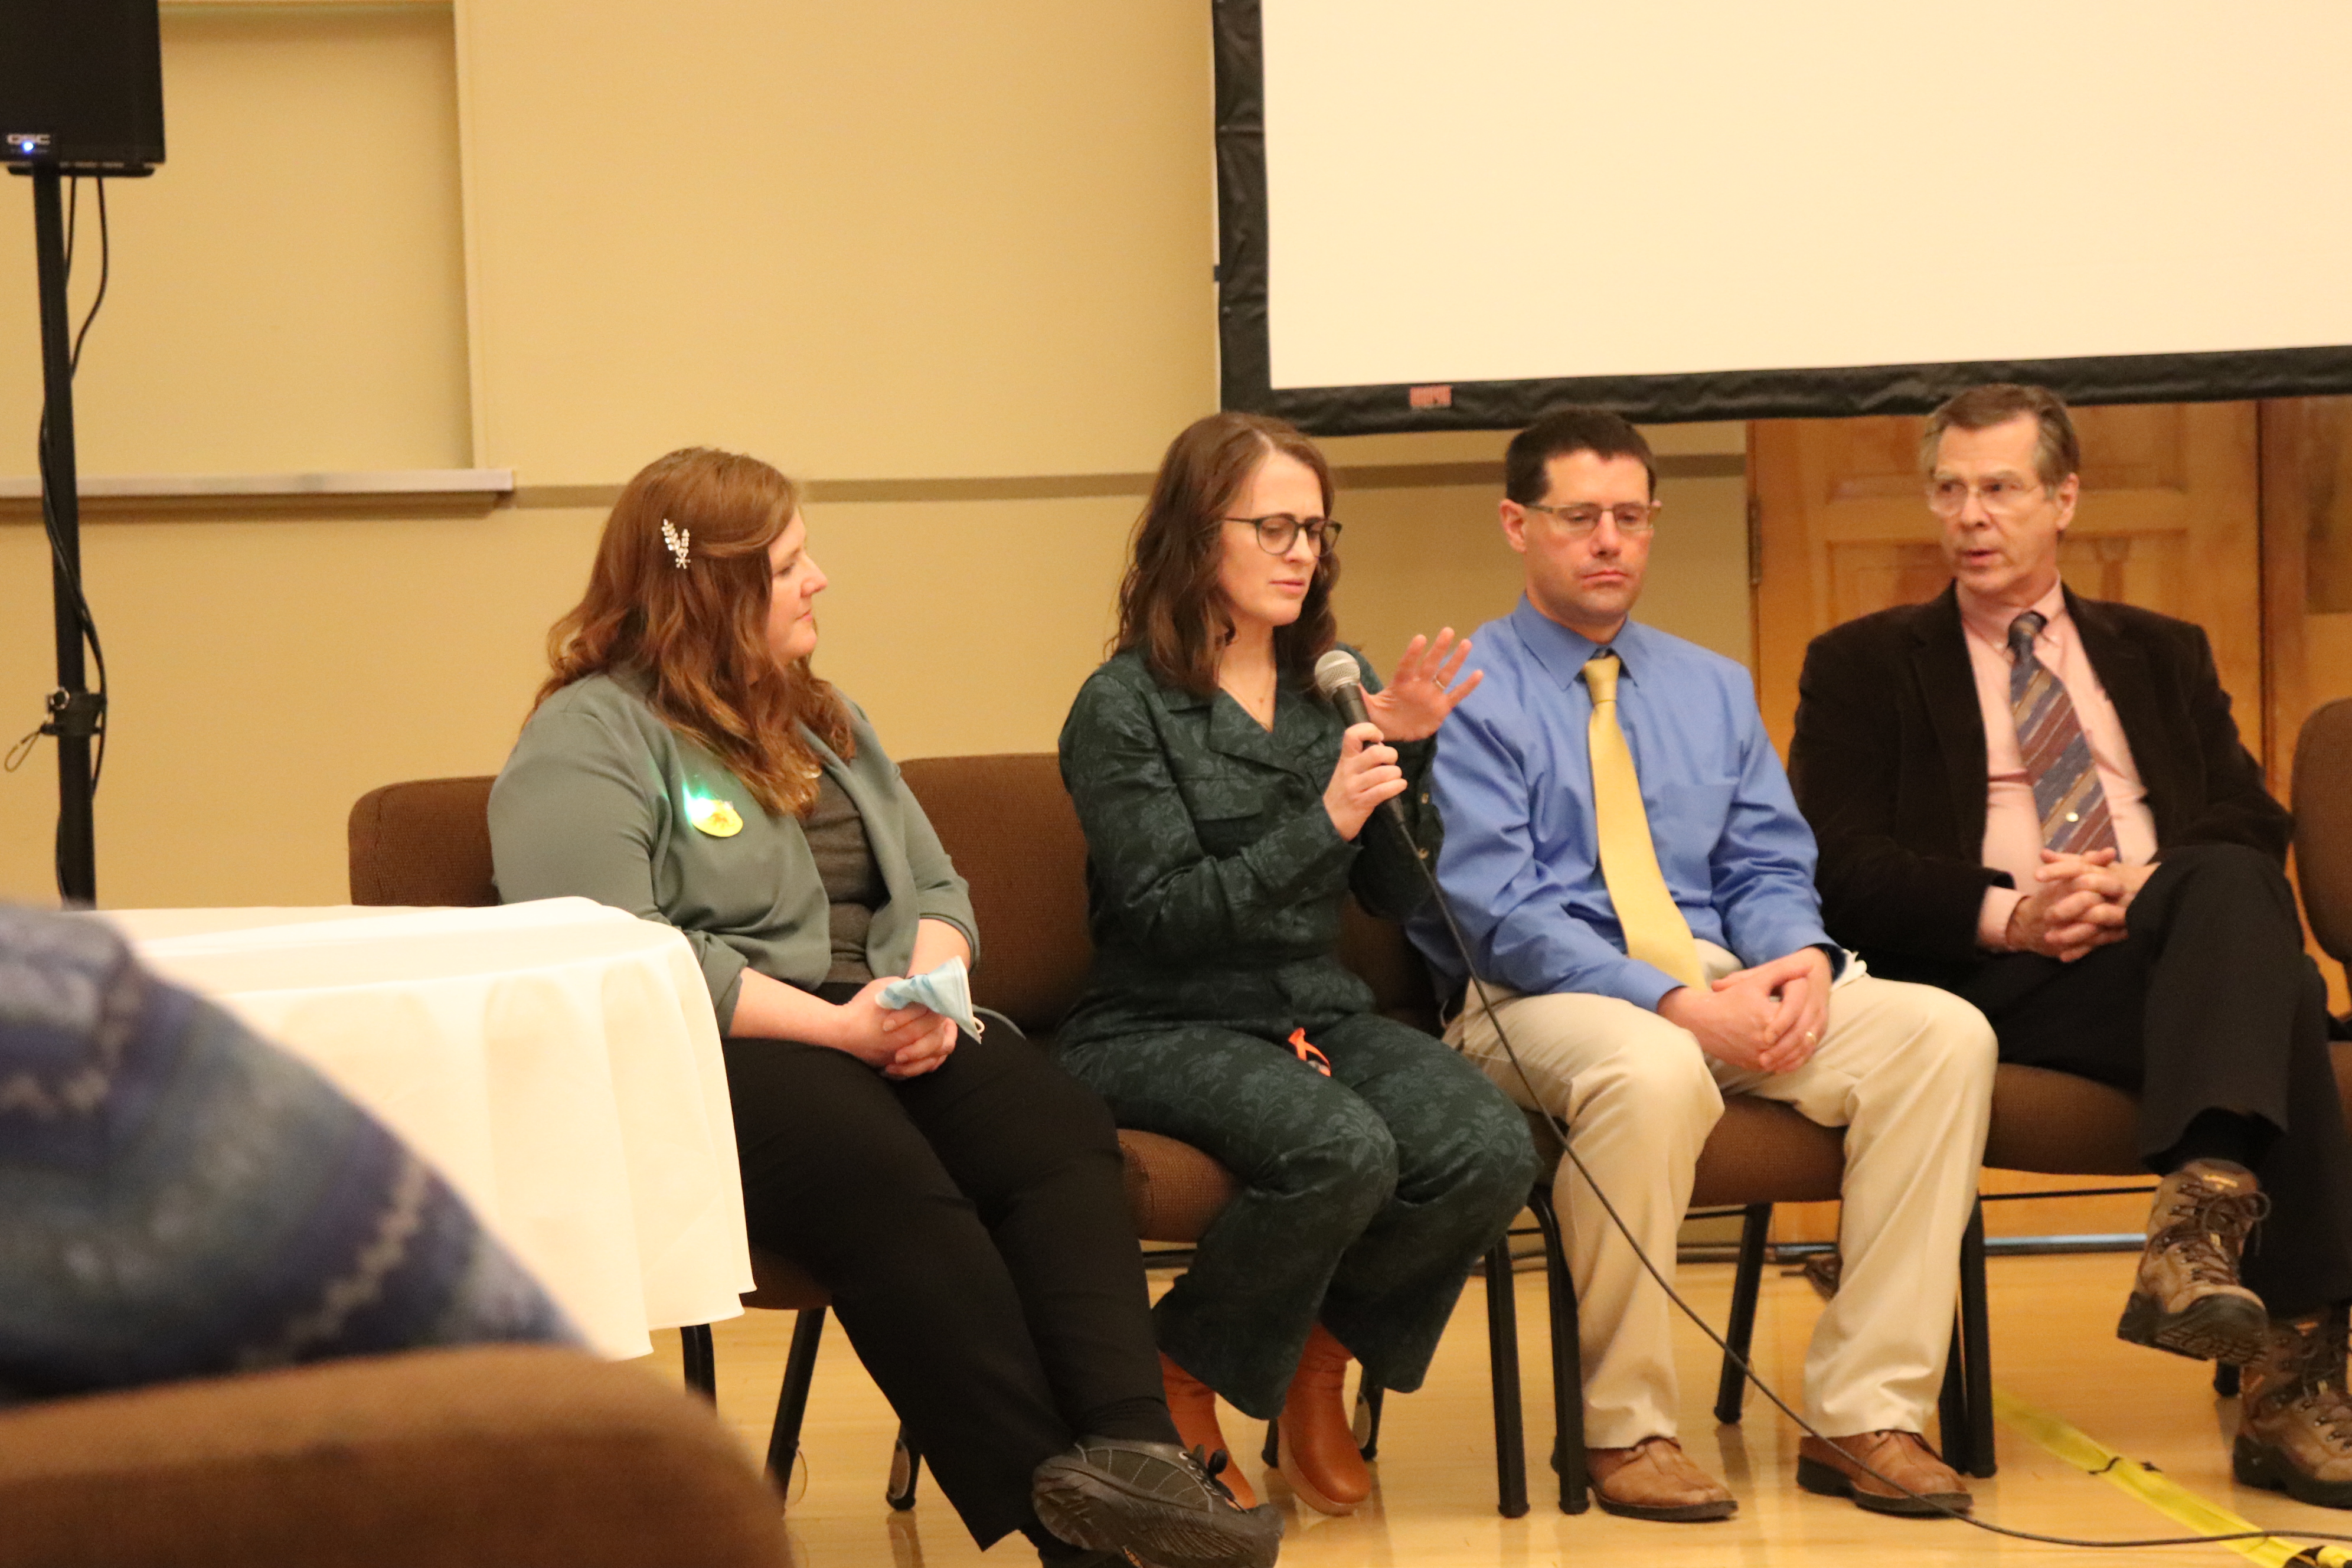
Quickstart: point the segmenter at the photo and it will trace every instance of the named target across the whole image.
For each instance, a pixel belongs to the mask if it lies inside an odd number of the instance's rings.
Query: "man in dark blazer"
[[[1934,600],[1864,616],[1821,636],[1808,649],[1790,758],[1791,783],[1821,847],[1818,877],[1826,929],[1885,977],[1936,983],[1976,1004],[1994,1025],[2003,1059],[2074,1073],[2139,1094],[2141,1154],[2162,1179],[2119,1335],[2137,1343],[2245,1365],[2244,1414],[2232,1460],[2239,1479],[2325,1506],[2352,1507],[2352,1403],[2345,1395],[2346,1301],[2352,1297],[2352,1161],[2327,1052],[2324,984],[2303,951],[2300,919],[2282,867],[2291,825],[2240,740],[2202,629],[2139,607],[2079,598],[2059,582],[2058,550],[2079,494],[2079,444],[2064,405],[2043,389],[1997,384],[1952,398],[1928,421],[1921,458],[1955,584]]]

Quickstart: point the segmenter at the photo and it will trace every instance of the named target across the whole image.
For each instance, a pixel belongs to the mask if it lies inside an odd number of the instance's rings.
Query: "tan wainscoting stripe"
[[[1147,472],[961,478],[845,479],[805,480],[803,490],[813,502],[844,504],[940,503],[1148,496],[1153,477]],[[1500,489],[1504,466],[1494,460],[1445,463],[1347,466],[1333,470],[1339,490],[1475,487]],[[609,508],[620,495],[621,485],[523,485],[517,487],[510,505],[529,509]],[[1737,453],[1663,456],[1655,461],[1661,479],[1717,479],[1742,477],[1745,458]]]

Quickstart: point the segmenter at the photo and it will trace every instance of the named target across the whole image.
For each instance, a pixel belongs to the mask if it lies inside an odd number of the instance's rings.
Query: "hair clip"
[[[666,545],[674,557],[674,563],[677,569],[683,570],[688,566],[690,531],[676,529],[667,518],[661,523],[662,536]]]

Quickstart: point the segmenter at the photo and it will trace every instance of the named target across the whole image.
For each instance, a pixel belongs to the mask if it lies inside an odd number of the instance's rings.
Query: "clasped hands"
[[[1685,985],[1668,992],[1655,1009],[1666,1020],[1689,1032],[1706,1054],[1740,1068],[1779,1075],[1801,1067],[1815,1053],[1824,1034],[1832,977],[1829,957],[1821,948],[1809,946],[1770,962],[1723,976],[1706,990]]]
[[[2036,887],[2012,908],[2002,940],[2010,951],[2034,952],[2072,963],[2097,947],[2125,940],[2128,906],[2155,868],[2151,865],[2119,866],[2113,848],[2072,855],[2043,849],[2043,864],[2035,873]]]
[[[1482,670],[1454,683],[1472,647],[1467,638],[1456,643],[1452,627],[1442,627],[1434,643],[1418,634],[1412,639],[1386,689],[1365,696],[1370,722],[1352,726],[1343,735],[1341,753],[1324,794],[1325,809],[1343,838],[1353,840],[1376,808],[1408,787],[1391,742],[1417,742],[1435,733],[1448,714],[1483,680]]]
[[[850,1054],[893,1080],[919,1077],[941,1067],[956,1046],[956,1023],[919,1005],[893,1010],[879,1005],[879,992],[899,976],[882,976],[868,983],[854,996],[835,1008],[834,1038],[822,1042]]]

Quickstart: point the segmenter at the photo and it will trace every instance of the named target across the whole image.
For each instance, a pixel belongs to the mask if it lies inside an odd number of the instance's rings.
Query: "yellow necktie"
[[[1582,668],[1594,706],[1588,731],[1596,827],[1603,879],[1633,958],[1648,963],[1694,988],[1706,984],[1690,927],[1668,890],[1659,866],[1631,752],[1617,720],[1616,689],[1621,667],[1614,652],[1603,649]]]

